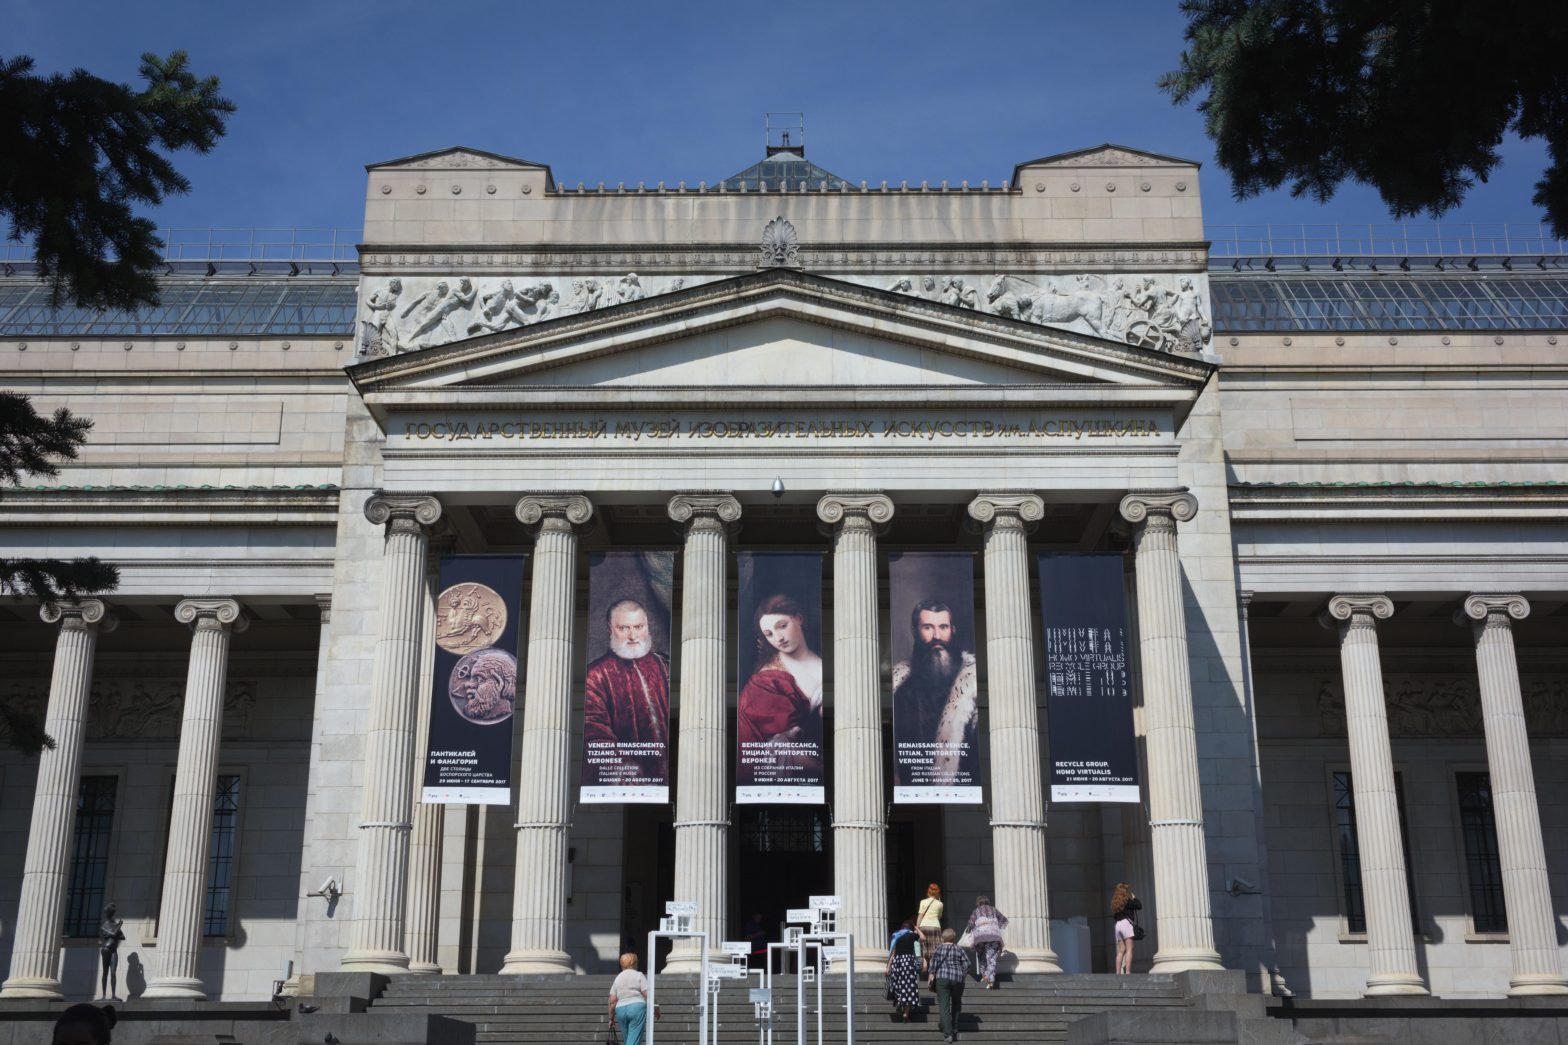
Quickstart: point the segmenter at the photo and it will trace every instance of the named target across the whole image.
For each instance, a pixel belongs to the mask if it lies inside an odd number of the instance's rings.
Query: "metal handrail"
[[[1558,256],[1568,254],[1568,241],[1553,236],[1548,225],[1516,223],[1400,223],[1217,225],[1207,227],[1211,259],[1320,257],[1450,257],[1465,258]]]

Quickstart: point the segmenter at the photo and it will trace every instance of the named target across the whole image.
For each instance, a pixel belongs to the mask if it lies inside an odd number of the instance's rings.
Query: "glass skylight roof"
[[[1281,331],[1532,330],[1568,328],[1568,277],[1485,274],[1357,277],[1264,275],[1225,275],[1210,273],[1214,330],[1221,332]]]
[[[825,188],[834,191],[851,188],[847,181],[804,159],[803,154],[789,151],[781,151],[723,181],[725,191],[757,191],[763,182],[767,189],[777,191],[786,187],[790,191],[800,191],[803,182],[807,191],[820,191]]]
[[[356,298],[356,280],[349,278],[332,281],[262,276],[220,281],[167,280],[163,284],[160,305],[137,313],[86,310],[68,306],[55,311],[49,305],[49,288],[31,281],[9,284],[0,280],[0,336],[109,336],[175,334],[185,335],[330,334],[346,335],[352,332]]]

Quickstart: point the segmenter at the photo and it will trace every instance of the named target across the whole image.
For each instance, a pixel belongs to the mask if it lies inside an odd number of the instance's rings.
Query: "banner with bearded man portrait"
[[[974,554],[966,552],[908,552],[889,554],[894,754],[894,802],[899,803],[980,803],[982,799],[977,738],[980,695],[974,637]]]
[[[674,568],[674,551],[599,552],[589,555],[589,607],[580,801],[587,803],[665,803],[669,801],[671,600]]]

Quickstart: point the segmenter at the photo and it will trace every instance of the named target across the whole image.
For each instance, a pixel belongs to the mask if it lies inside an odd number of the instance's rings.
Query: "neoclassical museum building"
[[[0,700],[42,718],[55,746],[36,755],[0,745],[0,998],[91,997],[106,904],[117,907],[121,988],[148,997],[261,1000],[324,972],[607,973],[679,899],[716,943],[833,894],[859,960],[880,964],[889,934],[939,882],[953,926],[986,894],[1008,918],[1006,968],[1018,975],[1111,970],[1110,891],[1129,881],[1145,905],[1136,971],[1243,970],[1252,990],[1316,998],[1430,994],[1454,999],[1568,992],[1568,344],[1565,246],[1531,229],[1296,228],[1205,234],[1197,163],[1110,145],[1028,160],[996,184],[849,182],[779,143],[741,174],[707,183],[563,184],[545,164],[459,147],[368,166],[363,241],[342,249],[263,238],[172,243],[160,307],[135,315],[58,310],[20,257],[0,277],[0,385],[94,420],[80,459],[0,493],[0,556],[101,557],[121,570],[116,591],[56,605],[0,600]]]

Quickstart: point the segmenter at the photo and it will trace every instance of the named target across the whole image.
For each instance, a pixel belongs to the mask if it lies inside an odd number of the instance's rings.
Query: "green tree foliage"
[[[1207,93],[1198,106],[1239,199],[1288,184],[1293,194],[1327,201],[1346,178],[1374,186],[1394,216],[1439,215],[1458,204],[1476,180],[1485,181],[1500,161],[1498,148],[1506,132],[1546,139],[1550,162],[1533,198],[1560,237],[1568,236],[1568,3],[1519,0],[1491,3],[1451,0],[1182,0],[1188,23],[1179,69],[1162,77],[1159,85],[1179,104]]]
[[[80,307],[134,310],[158,302],[157,270],[163,245],[152,221],[134,214],[133,204],[157,205],[168,195],[188,192],[190,185],[163,153],[188,148],[205,154],[223,134],[234,105],[220,95],[217,77],[198,78],[188,70],[187,55],[178,50],[166,58],[146,53],[141,61],[142,90],[101,79],[79,69],[65,75],[38,76],[29,57],[0,59],[0,212],[10,219],[9,237],[33,242],[38,276],[49,283],[56,307],[69,297]]]

